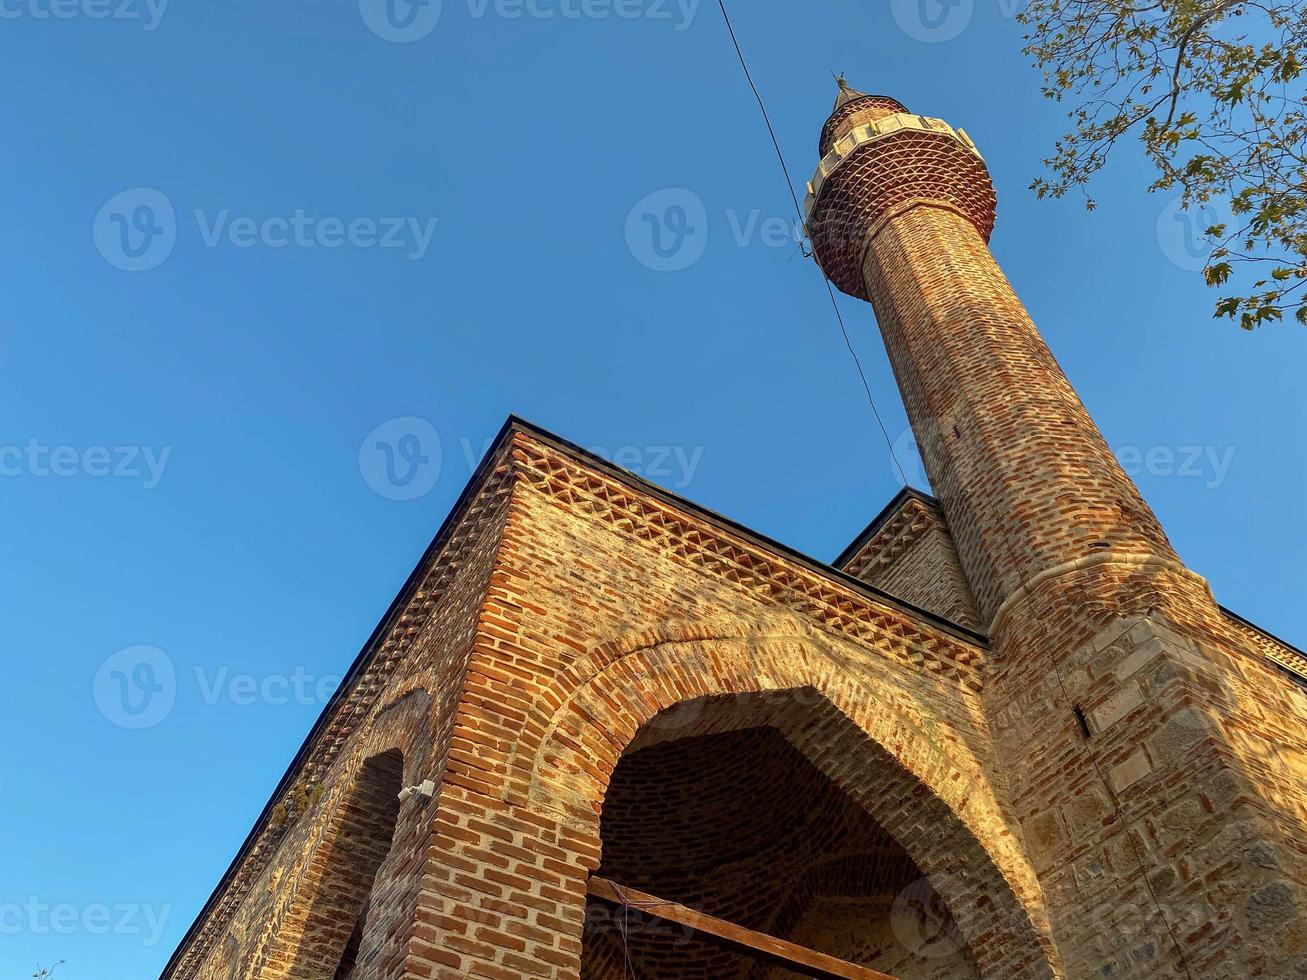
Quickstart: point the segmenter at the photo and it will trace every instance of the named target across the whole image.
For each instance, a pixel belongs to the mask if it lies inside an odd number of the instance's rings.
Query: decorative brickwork
[[[860,93],[853,94],[847,88],[842,90],[834,111],[823,127],[819,141],[819,156],[824,157],[830,152],[837,137],[845,134],[853,129],[893,114],[906,114],[909,110],[896,100],[885,96],[868,95]]]
[[[837,559],[836,566],[874,586],[959,624],[974,629],[983,627],[938,503],[922,494],[904,491],[884,514],[853,546],[851,556]]]
[[[368,759],[401,729],[418,728],[404,745],[407,784],[431,774],[442,784],[436,800],[402,806],[394,846],[377,882],[397,877],[397,895],[415,897],[402,884],[411,873],[421,882],[409,913],[392,914],[386,940],[363,931],[360,960],[378,964],[375,976],[578,976],[584,937],[586,876],[601,860],[600,814],[607,780],[629,746],[648,748],[657,738],[636,734],[661,711],[685,705],[665,735],[707,735],[726,722],[694,707],[703,697],[742,697],[761,711],[734,726],[772,729],[866,812],[867,827],[881,826],[942,895],[982,976],[1047,976],[1053,972],[1039,888],[1012,835],[994,759],[979,698],[984,647],[964,633],[738,533],[534,434],[510,431],[496,451],[511,489],[508,513],[481,527],[498,538],[473,549],[493,559],[494,570],[467,572],[483,591],[458,589],[479,604],[436,614],[417,634],[467,638],[470,644],[443,769],[421,761],[428,739],[412,716],[391,722],[382,705],[410,705],[460,662],[459,644],[446,641],[447,659],[411,674],[405,662],[381,681],[373,717],[340,746],[337,759]],[[326,842],[352,763],[336,763],[317,802],[308,806],[234,919],[245,938],[241,977],[274,977],[278,959],[254,938],[260,926],[272,932],[305,901],[296,874]],[[228,961],[214,952],[200,970],[225,969]],[[238,863],[227,889],[252,873]],[[443,717],[433,697],[421,716]],[[756,695],[775,694],[765,711]]]
[[[1037,574],[1067,561],[1097,554],[1152,556],[1178,562],[1160,526],[1110,451],[1012,291],[974,225],[950,209],[923,207],[904,213],[884,226],[867,251],[866,280],[932,485],[942,505],[982,615],[991,621],[1004,600]]]
[[[439,776],[446,756],[454,703],[460,692],[478,605],[484,596],[490,567],[500,542],[509,490],[506,445],[501,445],[480,470],[472,487],[435,542],[304,746],[233,865],[165,971],[164,976],[226,980],[234,954],[239,980],[265,976],[264,962],[314,854],[329,833],[329,819],[364,760],[396,748],[403,753],[408,771],[405,784]],[[414,926],[420,869],[410,861],[432,832],[415,802],[402,806],[392,859],[396,874],[383,869],[384,903],[392,905],[385,945],[390,960],[404,955]]]
[[[803,557],[664,492],[524,423],[512,419],[285,777],[257,826],[164,973],[175,980],[519,980],[618,980],[630,964],[659,978],[767,980],[783,973],[652,915],[586,900],[592,873],[836,957],[905,978],[1292,977],[1307,974],[1307,685],[1296,682],[1302,655],[1219,609],[1202,579],[1185,568],[1089,418],[987,249],[995,199],[982,160],[961,131],[845,87],[826,131],[808,219],[819,259],[840,287],[872,301],[938,501],[908,491],[844,555],[845,573]],[[396,793],[430,779],[435,797]]]
[[[862,269],[869,242],[890,218],[928,203],[934,212],[946,206],[972,224],[986,242],[995,223],[996,199],[984,162],[966,134],[937,119],[907,114],[883,116],[838,137],[821,162],[808,188],[808,229],[817,258],[831,281],[846,293],[862,299],[870,298]]]

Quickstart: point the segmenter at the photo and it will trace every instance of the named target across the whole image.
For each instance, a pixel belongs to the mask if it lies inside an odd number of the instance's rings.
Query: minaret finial
[[[853,88],[847,81],[843,72],[837,73],[831,72],[838,85],[838,92],[835,104],[836,109],[849,102],[855,99],[864,97],[865,93]]]

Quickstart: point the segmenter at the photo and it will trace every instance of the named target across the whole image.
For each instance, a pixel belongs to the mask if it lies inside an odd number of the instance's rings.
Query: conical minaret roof
[[[850,86],[842,74],[836,77],[839,89],[832,111],[833,112],[837,111],[845,105],[854,100],[867,97],[869,93],[865,93]]]
[[[839,89],[831,114],[822,132],[819,143],[820,152],[823,156],[830,150],[834,140],[839,133],[846,131],[854,124],[863,124],[888,115],[907,112],[906,108],[897,100],[887,96],[870,94],[851,87],[842,74],[836,77]]]

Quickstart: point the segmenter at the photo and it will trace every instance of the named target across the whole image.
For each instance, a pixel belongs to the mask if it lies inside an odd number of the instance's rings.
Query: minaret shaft
[[[954,210],[925,204],[902,212],[884,223],[868,244],[862,272],[929,476],[958,540],[960,556],[986,620],[1024,583],[1063,563],[1104,553],[1176,558],[1158,522],[1110,450],[972,222]]]
[[[969,137],[942,121],[908,113],[896,101],[879,96],[849,98],[845,89],[821,137],[825,155],[809,193],[809,228],[818,260],[839,289],[872,302],[930,479],[958,543],[961,562],[986,623],[992,623],[1008,602],[1035,578],[1084,562],[1152,562],[1165,567],[1179,563],[1160,525],[1100,434],[989,250],[997,202],[988,171]]]

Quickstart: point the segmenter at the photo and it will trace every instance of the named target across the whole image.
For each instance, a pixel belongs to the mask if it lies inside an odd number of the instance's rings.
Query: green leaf
[[[1217,304],[1215,315],[1218,317],[1224,317],[1233,318],[1238,310],[1240,303],[1238,298],[1222,298]]]

